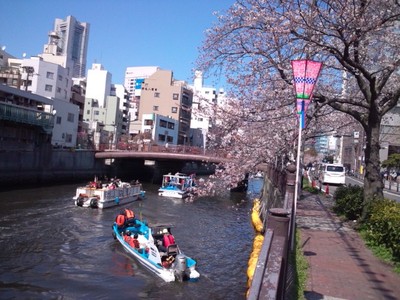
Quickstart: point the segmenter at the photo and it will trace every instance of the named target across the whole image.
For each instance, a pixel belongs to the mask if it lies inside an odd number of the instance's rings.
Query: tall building
[[[191,134],[190,132],[191,140],[191,145],[205,148],[206,144],[206,136],[210,128],[215,120],[213,120],[211,109],[214,105],[219,105],[224,106],[226,98],[225,93],[223,89],[219,89],[218,93],[216,88],[203,85],[203,75],[201,71],[196,71],[194,80],[192,88],[194,93],[193,96],[192,115],[191,120]]]
[[[95,99],[98,103],[99,106],[105,106],[106,97],[111,95],[112,78],[112,74],[108,71],[104,69],[104,67],[100,64],[92,64],[92,68],[88,70],[86,90],[86,94],[85,97]]]
[[[125,133],[126,127],[126,116],[124,110],[121,110],[120,107],[127,107],[123,103],[126,97],[124,92],[120,93],[118,88],[111,83],[112,74],[104,69],[101,64],[93,64],[92,69],[88,70],[83,120],[88,126],[88,141],[93,141],[96,148],[102,150],[106,148],[110,148],[115,147],[121,135]]]
[[[49,44],[54,43],[56,37],[59,54],[67,57],[67,61],[71,62],[73,66],[72,73],[72,77],[85,77],[86,75],[87,52],[88,46],[90,24],[78,21],[72,16],[67,16],[66,20],[59,19],[55,19],[54,30],[49,36]]]
[[[157,66],[140,66],[138,67],[129,67],[126,69],[125,76],[124,85],[126,89],[129,94],[129,114],[130,116],[129,133],[132,136],[136,135],[143,129],[141,128],[142,124],[138,117],[140,101],[142,86],[145,79],[152,75],[161,68]]]
[[[178,81],[173,78],[173,72],[169,70],[158,70],[152,75],[145,79],[142,85],[139,114],[139,119],[152,129],[152,139],[158,143],[162,144],[171,139],[168,122],[163,122],[157,123],[155,116],[160,115],[172,120],[177,120],[179,125],[177,139],[172,141],[173,144],[191,144],[190,130],[191,112],[193,97],[193,90],[183,81]],[[155,117],[151,120],[144,120],[143,115],[152,115]],[[155,134],[158,129],[162,130],[160,134]]]
[[[329,151],[328,142],[328,136],[326,135],[322,135],[324,136],[317,136],[315,139],[315,143],[314,147],[317,153],[320,153],[324,155],[328,155]]]

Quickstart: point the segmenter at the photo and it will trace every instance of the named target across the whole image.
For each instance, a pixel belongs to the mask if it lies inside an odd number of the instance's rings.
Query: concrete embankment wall
[[[82,181],[93,179],[94,175],[101,176],[108,173],[108,169],[102,160],[96,160],[93,151],[85,150],[74,151],[62,149],[42,148],[34,151],[6,151],[0,152],[0,187],[7,187],[21,185],[44,185],[54,183],[69,183]]]
[[[264,165],[266,166],[260,166],[260,170],[264,171],[264,182],[262,195],[261,199],[261,215],[264,221],[266,221],[269,209],[274,208],[284,208],[286,204],[285,201],[285,197],[286,175],[285,171],[275,170],[274,168]]]

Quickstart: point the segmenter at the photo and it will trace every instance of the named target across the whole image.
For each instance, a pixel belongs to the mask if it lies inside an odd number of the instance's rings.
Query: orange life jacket
[[[120,214],[120,216],[119,214],[116,218],[116,222],[119,227],[121,227],[125,224],[126,218],[125,216]]]
[[[127,219],[130,219],[135,217],[135,215],[133,211],[129,209],[125,209],[125,215]]]

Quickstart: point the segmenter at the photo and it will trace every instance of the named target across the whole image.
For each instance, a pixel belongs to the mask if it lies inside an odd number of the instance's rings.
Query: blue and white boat
[[[200,276],[196,269],[196,261],[183,253],[175,242],[167,245],[163,244],[166,240],[171,241],[171,235],[174,242],[175,241],[171,233],[170,225],[161,225],[150,227],[144,222],[134,218],[131,220],[120,222],[122,215],[118,215],[112,227],[112,231],[114,238],[118,240],[123,247],[125,251],[133,257],[142,265],[151,272],[158,276],[166,282],[181,281],[196,281]],[[133,237],[134,235],[136,240],[135,245],[129,240],[128,236]]]
[[[184,198],[195,195],[196,191],[194,175],[189,175],[181,173],[177,173],[173,175],[171,174],[163,175],[162,185],[158,191],[159,196],[162,196],[176,198]]]

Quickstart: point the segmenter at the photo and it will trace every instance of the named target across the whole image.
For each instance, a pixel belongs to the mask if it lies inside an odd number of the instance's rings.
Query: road
[[[385,198],[394,200],[398,202],[400,202],[400,192],[396,192],[392,186],[392,190],[387,189],[389,188],[388,184],[385,185],[384,194]],[[357,185],[361,186],[363,185],[363,181],[362,180],[355,177],[346,176],[346,184],[349,185]],[[329,195],[333,195],[338,186],[330,185],[329,186]],[[326,185],[323,185],[320,187],[322,191],[326,191]]]

